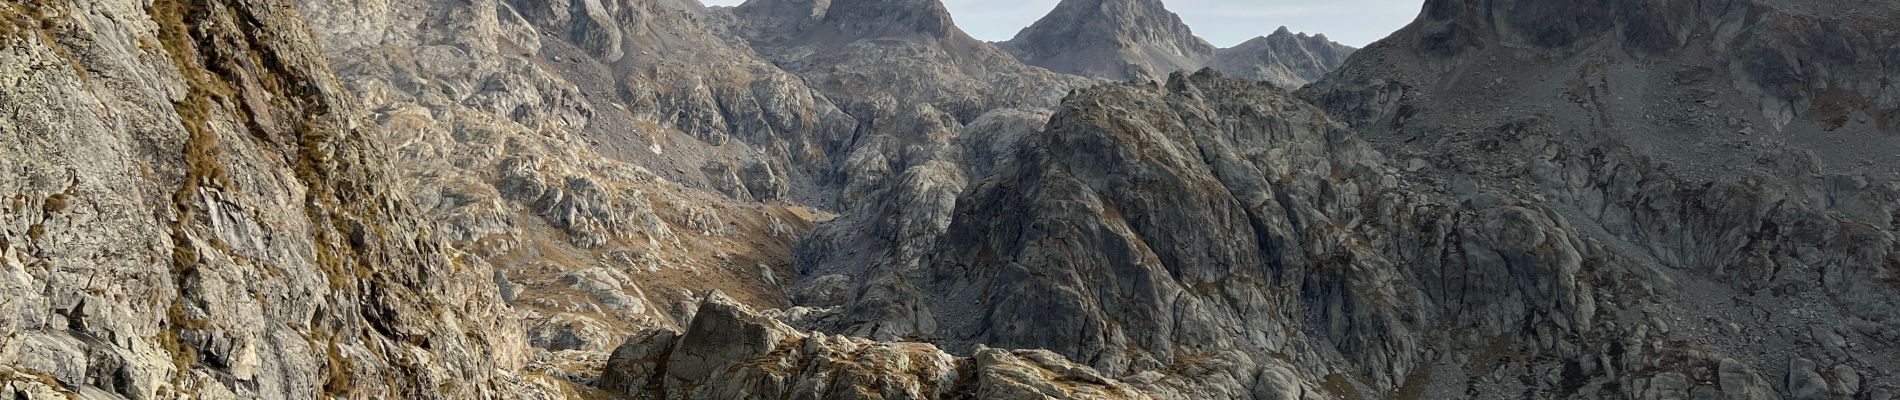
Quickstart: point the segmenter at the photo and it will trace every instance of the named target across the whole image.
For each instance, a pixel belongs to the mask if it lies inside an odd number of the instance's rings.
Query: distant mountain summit
[[[1282,26],[1269,36],[1257,37],[1233,47],[1219,50],[1209,66],[1231,77],[1260,81],[1267,81],[1283,87],[1299,87],[1319,79],[1345,62],[1358,49],[1331,41],[1324,34],[1312,35],[1291,32],[1287,27]]]
[[[1160,0],[1064,0],[1049,14],[1021,32],[1011,40],[1001,43],[1001,47],[1025,62],[1058,72],[1112,80],[1159,79],[1174,71],[1200,69],[1216,55],[1217,48],[1193,34],[1177,15],[1167,10]]]
[[[848,0],[773,0],[769,1],[749,1],[733,9],[747,25],[746,36],[757,42],[771,44],[808,39],[834,42],[885,37],[922,36],[942,39],[965,36],[952,22],[949,12],[941,2],[933,0],[902,0],[880,1]]]
[[[1169,73],[1212,68],[1237,78],[1269,82],[1283,87],[1296,88],[1318,79],[1340,65],[1357,49],[1330,41],[1323,35],[1294,34],[1284,26],[1269,36],[1258,37],[1233,48],[1219,49],[1198,36],[1159,0],[1065,0],[1049,14],[1000,46],[1024,62],[1058,72],[1108,80],[1164,80]]]

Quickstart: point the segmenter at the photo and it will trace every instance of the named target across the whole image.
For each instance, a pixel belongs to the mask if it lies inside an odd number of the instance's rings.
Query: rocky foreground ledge
[[[601,388],[638,398],[698,399],[779,398],[844,399],[1049,399],[1149,399],[1137,389],[1048,351],[978,348],[968,357],[955,356],[927,343],[885,342],[803,331],[749,308],[717,291],[703,300],[684,335],[667,330],[654,330],[626,342],[613,353],[601,380]]]

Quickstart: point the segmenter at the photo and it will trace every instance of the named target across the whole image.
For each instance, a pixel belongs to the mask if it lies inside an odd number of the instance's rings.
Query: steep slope
[[[731,9],[733,31],[749,40],[753,48],[780,67],[801,76],[827,94],[846,104],[848,112],[864,120],[894,113],[889,105],[875,105],[882,100],[927,104],[934,112],[954,117],[959,124],[967,124],[988,111],[1000,108],[1045,108],[1053,106],[1067,89],[1087,82],[1023,64],[992,45],[973,39],[955,26],[940,0],[875,1],[871,0],[821,1],[793,0],[755,0]]]
[[[695,1],[641,1],[617,0],[601,2],[573,1],[508,1],[535,30],[562,40],[550,40],[527,55],[547,63],[555,73],[578,85],[590,102],[623,108],[636,123],[616,123],[614,111],[601,113],[602,125],[583,131],[598,149],[619,159],[646,165],[655,171],[684,170],[692,173],[659,172],[676,181],[719,185],[721,177],[698,177],[701,166],[691,161],[726,163],[734,170],[758,170],[760,163],[784,180],[772,190],[735,196],[764,200],[791,200],[809,203],[828,203],[829,195],[798,181],[824,180],[845,153],[858,123],[823,95],[754,52],[744,40],[727,33],[720,14],[711,12]],[[659,123],[705,143],[686,143],[643,128],[641,122]],[[620,39],[590,40],[600,34]],[[721,160],[738,153],[740,160]],[[628,131],[643,131],[644,135],[628,135]]]
[[[652,329],[684,327],[703,292],[722,290],[752,306],[772,308],[789,306],[789,284],[793,281],[792,248],[821,216],[827,195],[813,181],[826,173],[856,124],[821,95],[757,57],[739,41],[692,17],[703,11],[696,3],[637,1],[512,2],[510,1],[302,2],[299,10],[314,20],[328,56],[388,135],[406,191],[469,257],[495,265],[505,300],[526,318],[536,368],[590,384],[610,352],[626,337]]]
[[[1249,80],[1269,82],[1285,88],[1298,88],[1318,80],[1341,65],[1357,49],[1330,41],[1325,35],[1295,34],[1283,26],[1269,36],[1257,37],[1230,48],[1220,49],[1207,66],[1231,77]]]
[[[796,298],[815,299],[865,283],[888,280],[940,232],[968,171],[983,172],[988,162],[964,154],[991,155],[1040,123],[1062,92],[1085,81],[1019,63],[993,47],[961,34],[936,2],[838,4],[842,11],[808,19],[778,12],[779,3],[759,2],[736,9],[709,10],[687,1],[472,2],[423,1],[413,4],[311,3],[301,6],[313,18],[390,21],[369,27],[339,22],[318,30],[339,70],[345,71],[391,131],[415,134],[396,138],[415,195],[457,234],[455,245],[497,265],[512,305],[525,310],[532,339],[552,368],[586,384],[617,340],[644,330],[684,328],[699,295],[717,288],[756,308],[786,307]],[[826,213],[810,210],[837,210],[844,215],[804,237]],[[792,270],[793,243],[802,243],[800,270]]]
[[[0,211],[0,372],[0,398],[426,398],[536,398],[551,394],[514,376],[527,358],[521,323],[500,299],[488,266],[448,248],[398,184],[380,133],[330,69],[297,12],[277,1],[0,1],[0,133],[0,196],[9,199]]]
[[[1124,83],[1080,91],[994,175],[965,193],[949,229],[926,266],[909,275],[901,303],[915,302],[936,329],[918,333],[958,349],[976,344],[1049,349],[1158,395],[1171,398],[1346,397],[1419,390],[1451,353],[1484,358],[1501,346],[1528,353],[1552,344],[1537,342],[1538,337],[1616,338],[1629,332],[1593,327],[1600,303],[1595,282],[1619,280],[1633,272],[1615,268],[1615,255],[1597,251],[1536,200],[1491,197],[1486,202],[1461,201],[1428,183],[1402,181],[1383,157],[1348,129],[1289,94],[1261,83],[1238,82],[1209,73],[1173,76],[1165,87]]]
[[[1891,391],[1894,356],[1874,350],[1889,345],[1899,288],[1891,280],[1896,258],[1892,228],[1861,222],[1811,203],[1764,177],[1689,187],[1667,167],[1613,143],[1571,148],[1572,139],[1524,118],[1484,134],[1485,157],[1471,149],[1445,148],[1450,164],[1385,158],[1359,135],[1284,91],[1204,74],[1174,77],[1163,87],[1130,83],[1082,90],[1066,101],[1044,132],[1024,138],[1014,155],[958,199],[953,221],[923,264],[883,292],[864,292],[898,313],[872,313],[860,326],[912,326],[906,334],[957,350],[981,345],[1048,349],[1163,398],[1419,397],[1672,398],[1715,395],[1746,399],[1882,396]],[[1884,196],[1880,187],[1855,186],[1822,192],[1845,198]]]
[[[854,296],[860,292],[881,290],[918,263],[947,225],[957,197],[970,177],[979,176],[993,166],[988,157],[1013,146],[1014,141],[1041,124],[1064,93],[1091,81],[1023,64],[992,45],[975,40],[955,27],[942,3],[936,0],[852,0],[840,1],[754,0],[729,10],[731,28],[776,65],[802,77],[860,121],[845,158],[838,165],[832,181],[839,185],[840,217],[821,226],[800,246],[798,297],[805,306],[835,306],[851,300],[850,308],[878,309],[877,296]],[[853,332],[878,339],[900,338],[902,327]],[[827,327],[838,328],[852,324],[826,322]]]
[[[751,54],[744,47],[690,48],[644,42],[639,32],[602,27],[637,19],[694,47],[735,43],[689,16],[668,22],[644,17],[700,9],[686,4],[588,1],[523,10],[499,2],[160,2],[144,7],[129,2],[0,2],[0,62],[10,78],[0,88],[0,167],[21,172],[0,178],[0,273],[0,398],[593,398],[613,395],[590,390],[612,350],[632,334],[691,328],[677,346],[709,363],[731,353],[695,354],[698,345],[727,343],[730,327],[804,341],[792,356],[805,361],[842,360],[836,371],[911,371],[917,379],[872,388],[942,396],[1142,398],[1132,389],[1046,352],[989,350],[961,359],[922,344],[880,343],[801,332],[752,314],[747,305],[785,306],[791,244],[809,227],[811,214],[786,203],[792,190],[818,191],[785,165],[827,172],[836,143],[819,146],[838,124],[855,125],[797,79],[758,60],[735,63],[715,58]],[[874,375],[801,376],[778,389],[807,394],[887,377]],[[655,87],[650,80],[666,68],[708,68],[698,88]],[[670,360],[660,368],[699,382],[725,377],[683,375],[695,361]],[[709,162],[705,168],[669,168],[676,182],[642,166],[671,167],[683,160]],[[587,85],[627,73],[625,91]],[[692,131],[693,112],[705,113],[718,129]],[[687,153],[688,157],[633,157],[627,144],[654,155]],[[650,378],[615,372],[607,383]],[[1022,128],[1025,124],[977,123],[981,126]]]
[[[1027,63],[1064,73],[1118,81],[1136,79],[1159,80],[1176,71],[1199,69],[1215,57],[1217,48],[1193,34],[1177,15],[1167,10],[1160,0],[1063,0],[1046,16],[1017,34],[1015,38],[1001,43],[1001,47]]]
[[[1894,210],[1899,209],[1891,118],[1900,102],[1890,81],[1900,60],[1900,10],[1894,3],[1841,1],[1581,2],[1503,0],[1479,2],[1429,1],[1415,23],[1359,53],[1337,73],[1300,93],[1352,125],[1394,158],[1411,158],[1409,169],[1475,190],[1506,190],[1543,198],[1606,247],[1653,268],[1654,301],[1672,317],[1641,324],[1653,333],[1738,360],[1719,369],[1756,369],[1773,378],[1773,391],[1794,398],[1888,397],[1894,390],[1896,361],[1889,351],[1855,351],[1891,347],[1900,328],[1896,312]],[[1664,397],[1691,392],[1698,372],[1663,367],[1645,389]]]
[[[1339,78],[1306,93],[1350,122],[1380,134],[1403,127],[1433,99],[1456,101],[1467,109],[1460,117],[1502,113],[1481,103],[1520,104],[1510,113],[1536,113],[1585,130],[1604,131],[1646,147],[1660,148],[1653,155],[1710,153],[1696,148],[1731,143],[1753,147],[1785,144],[1844,158],[1828,167],[1848,171],[1863,167],[1862,162],[1892,154],[1893,144],[1877,133],[1896,131],[1891,80],[1894,59],[1900,56],[1892,39],[1897,33],[1883,25],[1893,20],[1895,7],[1886,3],[1863,5],[1850,1],[1788,3],[1733,0],[1699,4],[1669,4],[1493,2],[1474,4],[1430,2],[1420,19],[1377,46]],[[1712,171],[1739,164],[1728,158],[1685,157],[1669,160]],[[1878,165],[1872,172],[1891,173],[1894,169]]]

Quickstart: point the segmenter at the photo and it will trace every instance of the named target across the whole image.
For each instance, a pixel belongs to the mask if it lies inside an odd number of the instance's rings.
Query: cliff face
[[[1068,99],[1043,132],[1024,142],[996,173],[965,192],[949,228],[925,266],[911,273],[895,302],[917,304],[934,329],[919,334],[956,348],[978,344],[1048,349],[1102,370],[1152,394],[1172,398],[1326,398],[1426,388],[1413,377],[1431,370],[1432,352],[1465,352],[1464,347],[1503,339],[1519,347],[1518,335],[1580,335],[1591,331],[1599,300],[1592,282],[1628,273],[1606,267],[1616,256],[1597,253],[1563,219],[1532,199],[1502,199],[1468,204],[1407,179],[1354,132],[1282,90],[1207,74],[1177,75],[1163,86],[1124,84],[1085,89]],[[1466,334],[1448,338],[1432,327],[1451,327]]]
[[[978,344],[1050,349],[1159,396],[1201,398],[1358,396],[1633,398],[1716,396],[1743,398],[1888,396],[1892,356],[1851,350],[1887,344],[1895,322],[1892,177],[1887,164],[1863,161],[1885,149],[1880,78],[1890,56],[1891,10],[1836,14],[1826,7],[1747,3],[1617,4],[1433,2],[1417,23],[1295,96],[1208,75],[1175,77],[1163,85],[1124,84],[1079,91],[1058,108],[1043,132],[1022,138],[1012,155],[958,196],[949,226],[905,278],[863,290],[845,313],[861,331],[934,341],[954,350]],[[1838,26],[1825,35],[1801,27]]]
[[[1420,18],[1350,66],[1353,72],[1311,92],[1317,102],[1330,107],[1366,106],[1370,108],[1338,110],[1356,126],[1377,126],[1398,116],[1399,101],[1483,90],[1509,94],[1508,100],[1534,93],[1563,91],[1567,102],[1580,103],[1598,117],[1596,129],[1693,121],[1698,129],[1744,129],[1764,134],[1791,131],[1893,131],[1891,88],[1881,82],[1892,70],[1894,32],[1884,26],[1894,11],[1888,3],[1852,7],[1853,1],[1791,2],[1724,1],[1705,3],[1539,2],[1495,1],[1490,2],[1429,2]],[[1667,100],[1713,103],[1712,111],[1747,111],[1734,120],[1649,122],[1621,116],[1659,117],[1616,106],[1647,106]],[[1362,85],[1406,85],[1382,89],[1386,100],[1327,98],[1317,96],[1375,95]],[[1488,74],[1491,82],[1471,80],[1478,74]],[[1558,102],[1538,98],[1534,105]],[[1435,67],[1439,76],[1426,76]]]
[[[1880,373],[1896,361],[1884,354],[1851,351],[1854,346],[1878,346],[1895,327],[1892,238],[1896,170],[1882,160],[1895,152],[1890,140],[1891,88],[1882,83],[1900,52],[1893,44],[1895,9],[1887,3],[1849,6],[1849,2],[1428,2],[1419,20],[1390,38],[1361,51],[1334,75],[1301,91],[1301,95],[1351,125],[1387,154],[1467,191],[1505,190],[1540,197],[1606,248],[1649,268],[1645,313],[1682,315],[1616,325],[1641,327],[1666,341],[1701,345],[1703,353],[1734,358],[1714,368],[1690,369],[1663,360],[1655,370],[1627,374],[1661,397],[1694,392],[1698,371],[1758,371],[1766,377],[1784,376],[1765,397],[1819,398],[1891,393]],[[1817,379],[1836,370],[1851,379]],[[1744,344],[1720,338],[1748,336]]]
[[[804,2],[789,0],[759,0],[718,12],[728,13],[728,28],[772,63],[815,87],[857,120],[856,129],[847,135],[848,145],[839,148],[827,182],[838,185],[839,197],[858,199],[892,186],[914,167],[938,163],[958,170],[965,163],[963,130],[979,120],[1001,118],[1011,114],[1034,113],[1054,105],[1066,90],[1087,84],[1086,80],[1022,64],[990,44],[975,40],[950,23],[948,11],[936,0]]]
[[[992,45],[975,40],[948,23],[950,16],[939,1],[857,1],[811,2],[759,0],[731,9],[731,28],[774,64],[799,76],[836,101],[860,122],[845,156],[836,166],[840,216],[819,228],[799,247],[800,277],[797,297],[812,307],[842,306],[871,313],[885,306],[878,295],[855,296],[862,291],[881,291],[914,267],[947,225],[957,197],[969,179],[993,169],[993,156],[1038,127],[1066,91],[1089,84],[1088,80],[1026,65]],[[822,319],[821,325],[879,339],[896,339],[911,328],[854,326],[862,313],[831,313],[839,319]]]
[[[0,292],[0,388],[6,398],[169,398],[313,398],[533,397],[544,394],[513,374],[526,359],[523,330],[486,274],[488,267],[449,248],[402,190],[375,126],[364,119],[360,103],[341,85],[295,11],[264,1],[164,1],[145,1],[0,2],[0,68],[7,76],[0,85],[0,163],[8,172],[0,180],[6,202],[0,232]]]

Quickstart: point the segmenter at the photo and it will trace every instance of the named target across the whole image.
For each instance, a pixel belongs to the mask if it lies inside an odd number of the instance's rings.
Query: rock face
[[[1085,85],[1086,81],[1025,65],[992,45],[973,39],[950,23],[950,14],[937,0],[847,0],[841,1],[759,0],[730,9],[732,29],[769,60],[812,83],[879,134],[894,134],[890,130],[912,128],[907,119],[935,120],[941,115],[953,119],[958,124],[967,124],[986,113],[998,108],[1045,108],[1053,106],[1067,89]],[[917,136],[921,131],[903,136]]]
[[[1448,181],[1460,191],[1505,191],[1542,199],[1603,247],[1641,266],[1636,286],[1608,285],[1597,292],[1619,299],[1600,308],[1599,315],[1628,315],[1633,308],[1679,316],[1637,323],[1662,340],[1712,344],[1703,351],[1723,358],[1717,368],[1662,362],[1638,376],[1645,398],[1711,395],[1714,389],[1682,382],[1716,382],[1725,396],[1810,398],[1840,392],[1862,393],[1866,384],[1829,385],[1820,377],[1835,363],[1891,370],[1897,361],[1889,354],[1847,350],[1889,341],[1896,328],[1893,238],[1896,172],[1892,163],[1894,126],[1885,122],[1896,105],[1884,77],[1894,75],[1896,8],[1889,3],[1728,1],[1684,3],[1498,1],[1477,2],[1431,1],[1413,25],[1362,51],[1336,73],[1300,93],[1358,131],[1391,157],[1420,159],[1415,175]]]
[[[1022,61],[1058,72],[1118,81],[1134,79],[1160,80],[1175,71],[1199,69],[1214,58],[1217,48],[1193,34],[1177,15],[1166,9],[1161,0],[1063,0],[1046,16],[1023,30],[1014,38],[1000,45]]]
[[[1737,183],[1687,186],[1685,177],[1614,142],[1578,142],[1520,116],[1497,128],[1440,139],[1433,151],[1449,163],[1394,161],[1378,149],[1425,157],[1402,142],[1371,142],[1301,99],[1262,84],[1241,83],[1208,73],[1175,76],[1163,85],[1130,83],[1085,89],[1066,99],[1043,132],[1022,139],[1012,157],[960,195],[950,224],[920,266],[887,286],[867,288],[845,313],[872,333],[931,340],[955,350],[982,345],[1048,349],[1161,397],[1212,398],[1313,396],[1358,397],[1379,393],[1584,398],[1677,398],[1715,395],[1759,399],[1860,392],[1862,384],[1830,384],[1817,365],[1894,365],[1891,355],[1832,350],[1878,345],[1885,338],[1846,339],[1838,330],[1890,331],[1897,289],[1887,283],[1891,231],[1816,209],[1842,201],[1805,202],[1760,175]],[[1797,362],[1781,387],[1773,383],[1789,354],[1829,354],[1827,361]],[[1821,191],[1861,196],[1880,192],[1879,186],[1852,184],[1857,189]],[[1763,332],[1744,344],[1722,339],[1745,332]],[[1796,251],[1782,257],[1759,245]],[[1859,328],[1829,327],[1842,319]]]
[[[0,397],[15,398],[474,398],[536,398],[550,394],[516,375],[527,356],[522,328],[488,276],[489,267],[451,250],[402,189],[377,126],[364,119],[362,105],[337,79],[299,14],[277,1],[0,1],[0,132],[0,197],[8,198],[0,213]]]
[[[1268,36],[1257,37],[1230,48],[1220,49],[1207,66],[1235,78],[1258,81],[1265,81],[1284,88],[1298,88],[1318,80],[1344,63],[1349,56],[1357,49],[1330,41],[1325,35],[1294,34],[1284,26]]]
[[[1534,201],[1496,199],[1468,204],[1434,193],[1412,190],[1371,146],[1312,106],[1270,85],[1237,81],[1207,73],[1177,76],[1163,86],[1124,84],[1085,89],[1066,100],[1045,131],[1024,142],[996,173],[967,191],[936,251],[890,302],[916,305],[920,315],[873,323],[892,325],[919,318],[931,322],[909,334],[959,347],[977,344],[1049,349],[1158,394],[1179,398],[1344,397],[1398,390],[1439,360],[1426,354],[1489,346],[1537,348],[1537,336],[1585,334],[1595,318],[1594,280],[1607,256],[1597,254],[1560,218]],[[1462,335],[1435,333],[1422,322],[1456,327]]]
[[[814,293],[840,303],[850,296],[818,289],[826,276],[898,276],[893,271],[916,258],[941,228],[969,169],[989,169],[965,154],[1000,151],[1040,124],[1062,93],[1087,81],[1021,64],[995,48],[960,33],[936,1],[821,4],[755,2],[736,9],[705,9],[692,2],[421,2],[413,4],[308,3],[303,11],[320,19],[372,14],[382,25],[362,26],[354,20],[317,29],[330,56],[391,129],[417,135],[393,138],[417,197],[456,234],[454,245],[496,265],[513,306],[521,310],[537,353],[535,364],[588,384],[612,341],[603,339],[655,328],[685,327],[695,308],[684,300],[716,288],[759,307],[786,307],[792,293]],[[811,218],[777,201],[845,212],[803,247],[833,274],[804,274],[790,270],[791,245],[811,228]],[[783,7],[814,8],[823,12],[784,13]]]
[[[1047,351],[1012,351],[984,348],[974,351],[970,357],[956,357],[924,343],[893,343],[799,331],[775,319],[757,313],[716,292],[701,304],[690,326],[682,335],[660,330],[632,339],[615,351],[608,363],[602,389],[634,398],[677,399],[792,398],[861,399],[1148,399],[1144,394],[1088,368],[1067,361]]]
[[[731,34],[720,13],[709,11],[695,1],[607,1],[508,1],[508,8],[520,13],[529,31],[559,37],[526,56],[546,62],[556,74],[577,85],[589,102],[615,108],[601,113],[582,131],[595,150],[619,160],[647,166],[673,180],[694,185],[718,176],[667,172],[675,169],[691,171],[703,165],[688,163],[705,158],[734,165],[763,164],[801,180],[823,179],[842,155],[858,123],[823,94],[759,56],[744,40]],[[798,193],[801,201],[824,203],[824,196],[814,191]],[[622,36],[622,40],[588,40],[602,32]],[[663,130],[674,130],[696,140],[671,139]],[[751,156],[733,160],[719,154]],[[712,148],[735,148],[739,151],[716,151]]]
[[[970,177],[993,168],[991,156],[1014,145],[1015,141],[1041,125],[1066,91],[1092,83],[1084,78],[1059,74],[1021,63],[994,45],[975,40],[952,25],[946,8],[937,0],[892,1],[874,0],[827,1],[759,0],[728,10],[731,29],[771,62],[805,79],[861,122],[827,182],[836,185],[840,217],[816,229],[799,248],[800,291],[818,292],[841,277],[854,277],[853,292],[890,287],[928,251],[947,224],[957,196]],[[898,328],[876,328],[823,319],[827,328],[852,329],[853,334],[882,339],[902,338]],[[853,296],[847,307],[866,310],[884,307],[878,296]],[[858,320],[860,313],[842,313],[846,320]]]
[[[786,307],[790,293],[776,278],[795,281],[790,250],[812,226],[814,216],[793,202],[824,207],[828,197],[812,181],[829,172],[835,148],[857,125],[820,94],[759,58],[743,42],[699,17],[706,11],[694,2],[603,1],[489,1],[303,2],[296,5],[313,20],[327,57],[372,111],[373,121],[383,127],[407,192],[448,234],[450,245],[497,269],[494,279],[510,289],[509,305],[524,318],[534,350],[531,366],[586,384],[598,376],[600,364],[625,336],[659,327],[682,327],[701,293],[717,288],[761,307]]]

